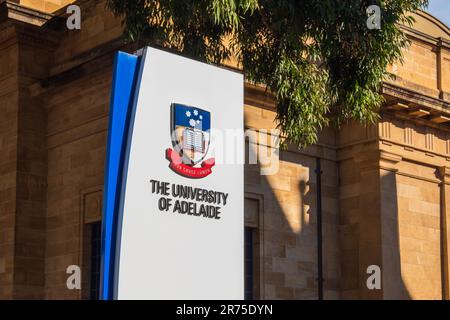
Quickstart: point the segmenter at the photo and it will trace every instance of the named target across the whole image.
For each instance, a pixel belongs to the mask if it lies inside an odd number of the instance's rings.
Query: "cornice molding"
[[[2,47],[8,44],[11,40],[22,45],[28,45],[40,48],[41,49],[51,51],[58,43],[58,38],[56,32],[43,27],[43,25],[53,18],[52,15],[28,8],[22,6],[18,4],[8,1],[0,0],[0,28],[1,32],[0,39],[0,46]]]
[[[419,105],[435,109],[450,114],[450,102],[416,91],[388,82],[384,82],[382,90],[382,93],[387,94],[393,97],[406,100],[407,102],[411,102]]]
[[[277,103],[275,98],[273,94],[269,90],[262,86],[255,85],[245,81],[244,91],[245,89],[244,102],[246,104],[251,105],[266,109],[273,111],[276,111],[276,107]]]
[[[386,82],[383,85],[382,92],[385,96],[387,101],[386,105],[382,107],[381,113],[391,114],[396,117],[404,120],[409,119],[415,122],[419,122],[423,125],[442,129],[446,131],[450,130],[450,102],[442,99],[425,94],[419,90],[408,89],[392,83]]]
[[[40,27],[46,23],[53,18],[53,15],[46,13],[37,10],[22,6],[19,4],[10,1],[4,0],[0,0],[0,23],[7,19],[11,19]]]

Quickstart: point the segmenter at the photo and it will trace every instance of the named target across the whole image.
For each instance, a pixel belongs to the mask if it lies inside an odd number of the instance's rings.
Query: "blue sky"
[[[429,0],[429,6],[427,10],[429,12],[450,27],[450,0]]]

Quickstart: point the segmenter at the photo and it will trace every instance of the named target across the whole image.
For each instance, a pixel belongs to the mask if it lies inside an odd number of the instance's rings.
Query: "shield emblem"
[[[210,116],[210,112],[198,108],[176,103],[173,103],[171,107],[172,109],[171,118],[172,142],[175,150],[180,156],[184,164],[194,166],[199,163],[204,159],[208,152],[210,141],[210,125],[211,121]]]

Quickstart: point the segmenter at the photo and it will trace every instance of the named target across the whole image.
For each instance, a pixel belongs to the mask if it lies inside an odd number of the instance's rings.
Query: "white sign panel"
[[[243,192],[243,159],[234,164],[223,164],[215,161],[215,153],[218,148],[211,136],[212,131],[224,132],[232,130],[243,131],[243,78],[241,74],[147,47],[142,55],[128,137],[127,148],[123,166],[122,196],[120,200],[114,275],[114,298],[123,299],[243,299],[244,293]]]

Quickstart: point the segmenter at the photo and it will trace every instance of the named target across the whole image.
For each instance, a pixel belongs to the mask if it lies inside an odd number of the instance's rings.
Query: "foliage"
[[[237,58],[248,80],[265,85],[277,97],[277,118],[280,129],[289,140],[301,147],[317,142],[317,135],[323,127],[332,123],[338,125],[352,118],[365,123],[374,123],[378,117],[378,110],[383,101],[380,91],[383,82],[388,77],[387,66],[401,59],[403,49],[407,47],[408,41],[400,28],[399,24],[410,24],[414,21],[408,14],[428,5],[426,0],[199,0],[108,0],[108,5],[114,13],[122,17],[128,37],[132,40],[143,39],[154,45],[158,45],[178,51],[187,56],[212,63],[218,64],[233,56]],[[366,24],[368,17],[366,10],[372,4],[379,5],[382,11],[381,29],[370,30]]]

